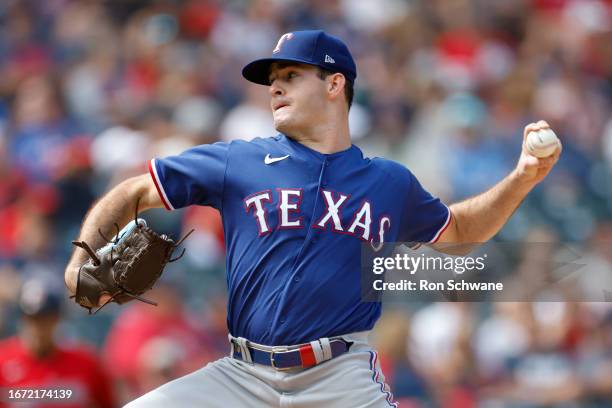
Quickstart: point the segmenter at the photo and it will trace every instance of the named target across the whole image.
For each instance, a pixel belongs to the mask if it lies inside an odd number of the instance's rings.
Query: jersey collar
[[[321,153],[302,144],[281,133],[277,134],[277,140],[281,143],[301,153],[306,154],[320,161],[328,161],[343,158],[364,158],[361,151],[354,143],[347,149],[337,152],[329,154]]]

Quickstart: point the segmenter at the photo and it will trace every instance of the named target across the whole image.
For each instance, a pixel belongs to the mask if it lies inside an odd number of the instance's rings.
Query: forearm
[[[529,132],[544,129],[549,129],[549,125],[544,120],[526,126],[523,133],[523,147],[516,168],[506,177],[492,188],[477,196],[451,206],[452,216],[450,225],[433,247],[443,252],[457,254],[466,254],[474,244],[486,242],[494,236],[503,226],[532,189],[547,176],[560,157],[562,146],[560,141],[554,153],[547,157],[539,158],[530,154],[525,143]],[[458,246],[452,244],[463,244]]]
[[[454,218],[455,242],[465,244],[486,242],[497,234],[534,186],[533,183],[522,181],[515,170],[501,181],[484,193],[455,204],[450,207]]]
[[[100,199],[90,210],[84,220],[79,236],[77,241],[85,241],[94,251],[107,243],[100,235],[99,230],[109,239],[117,233],[115,223],[121,228],[135,217],[137,201],[139,204],[139,212],[156,206],[156,200],[152,198],[147,183],[146,175],[129,179],[116,186]],[[79,266],[83,264],[89,258],[85,250],[76,247],[65,271],[65,281],[70,293],[74,294],[76,290],[76,285]]]

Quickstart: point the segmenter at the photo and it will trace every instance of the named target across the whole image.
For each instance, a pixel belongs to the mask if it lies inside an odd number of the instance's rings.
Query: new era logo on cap
[[[335,60],[330,56],[326,54],[325,57],[325,63],[335,63]]]

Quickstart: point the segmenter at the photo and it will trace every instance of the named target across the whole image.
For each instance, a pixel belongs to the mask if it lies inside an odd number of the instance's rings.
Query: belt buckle
[[[289,348],[284,347],[279,349],[274,349],[274,347],[270,353],[270,355],[271,367],[278,371],[285,371],[293,369],[295,367],[288,367],[284,368],[280,367],[277,367],[275,363],[274,355],[278,353],[286,352],[291,351],[287,349]]]

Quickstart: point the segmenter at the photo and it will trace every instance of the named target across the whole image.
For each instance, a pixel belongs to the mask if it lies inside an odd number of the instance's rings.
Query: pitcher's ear
[[[328,92],[334,93],[343,91],[346,80],[344,76],[340,73],[337,73],[330,75],[327,77],[328,81]]]

